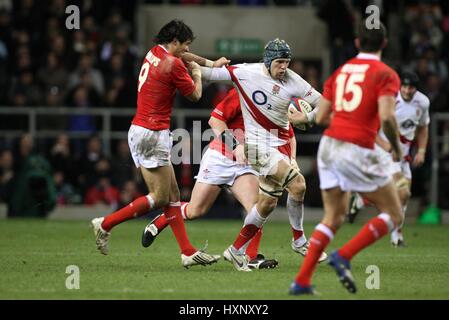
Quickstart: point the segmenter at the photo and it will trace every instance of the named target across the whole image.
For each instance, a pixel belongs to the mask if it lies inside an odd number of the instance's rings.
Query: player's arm
[[[291,163],[292,167],[297,169],[299,172],[299,167],[296,160],[296,157],[297,143],[295,135],[293,134],[294,135],[290,138],[291,152]]]
[[[203,79],[208,81],[217,82],[221,82],[225,83],[232,84],[232,81],[230,73],[227,68],[223,67],[219,68],[212,68],[200,67],[202,76]]]
[[[208,122],[209,126],[210,126],[214,133],[217,137],[224,131],[227,129],[228,129],[228,127],[225,121],[218,119],[213,116],[211,116]]]
[[[236,158],[236,160],[239,164],[243,164],[247,163],[247,161],[244,152],[244,146],[237,141],[232,132],[232,130],[228,130],[228,127],[225,121],[218,119],[213,116],[211,116],[208,122],[209,125],[212,129],[217,137],[221,137],[222,141],[232,150]]]
[[[393,159],[398,162],[402,157],[402,152],[399,141],[398,136],[398,128],[396,120],[395,111],[395,97],[390,95],[386,96],[379,96],[378,100],[379,116],[383,132],[391,145],[393,154]]]
[[[189,62],[193,61],[200,65],[201,66],[210,68],[214,67],[218,68],[230,64],[228,63],[232,62],[225,57],[222,57],[214,61],[205,58],[189,52],[187,52],[182,55],[182,60],[188,63]]]
[[[199,101],[202,95],[202,80],[201,82],[202,76],[200,68],[200,67],[196,62],[192,61],[193,62],[189,62],[188,67],[191,72],[191,76],[194,83],[195,89],[191,94],[186,96],[187,99],[193,102],[195,102]]]
[[[316,120],[316,115],[318,111],[318,105],[321,98],[321,94],[315,89],[306,81],[298,75],[292,71],[292,76],[298,88],[298,97],[300,97],[310,104],[314,108],[310,113],[304,114],[292,108],[288,115],[291,119],[291,123],[296,126],[302,124],[306,124],[313,125]]]
[[[322,96],[318,104],[318,110],[316,116],[315,122],[319,125],[324,126],[328,126],[330,122],[332,113],[332,107],[331,109],[332,103],[328,100]]]
[[[422,165],[424,163],[428,140],[428,125],[424,125],[426,126],[418,126],[416,130],[416,139],[418,147],[418,151],[413,160],[413,166],[417,167]]]

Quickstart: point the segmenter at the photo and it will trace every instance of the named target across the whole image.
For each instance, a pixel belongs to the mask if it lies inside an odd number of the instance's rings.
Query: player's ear
[[[360,42],[359,38],[355,38],[354,40],[354,44],[357,49],[360,50]]]
[[[385,38],[382,44],[381,50],[382,48],[382,50],[387,47],[388,43],[388,39]]]

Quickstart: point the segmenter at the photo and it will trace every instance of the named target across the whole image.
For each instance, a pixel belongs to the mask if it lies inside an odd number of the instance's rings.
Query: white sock
[[[257,209],[256,205],[254,205],[246,217],[244,221],[244,225],[242,226],[250,225],[254,225],[259,228],[261,228],[265,222],[266,222],[267,218],[263,218],[259,213]],[[248,246],[251,240],[251,239],[245,243],[238,251],[238,252],[242,254],[245,253]]]
[[[287,200],[287,210],[290,224],[292,228],[299,231],[303,231],[304,205],[302,201],[297,201],[292,198],[289,193]],[[294,241],[295,247],[301,247],[307,241],[305,237],[304,232],[303,235]]]

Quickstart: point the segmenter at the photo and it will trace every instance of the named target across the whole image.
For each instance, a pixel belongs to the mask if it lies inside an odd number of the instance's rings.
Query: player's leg
[[[234,169],[233,161],[228,159],[219,152],[209,148],[203,156],[194,187],[192,191],[191,199],[189,203],[185,202],[181,204],[181,212],[183,219],[188,220],[196,218],[206,213],[210,208],[216,199],[221,190],[220,186],[228,183],[234,180]],[[168,224],[165,213],[163,213],[151,221],[144,230],[142,237],[142,245],[146,247],[150,246],[156,237]]]
[[[408,202],[411,196],[410,188],[411,186],[411,180],[406,177],[403,172],[394,174],[394,178],[395,184],[397,188],[400,201],[404,217],[407,209]],[[401,225],[394,229],[391,233],[391,242],[394,247],[401,247],[405,246],[405,244],[402,231],[405,219],[404,219]],[[410,171],[408,176],[412,177]]]
[[[258,177],[254,174],[250,173],[246,173],[237,177],[230,189],[234,196],[244,208],[246,213],[250,212],[252,208],[257,202],[258,197],[259,181]],[[248,267],[252,269],[258,269],[275,268],[279,262],[274,259],[266,259],[265,256],[259,253],[259,247],[264,228],[260,228],[251,240],[248,245],[245,252],[249,258]]]
[[[218,196],[221,191],[221,187],[217,185],[203,183],[201,182],[196,182],[194,187],[192,191],[191,199],[185,207],[184,212],[185,212],[186,220],[192,220],[197,219],[201,217],[207,213],[212,206],[216,200]]]
[[[322,195],[324,207],[324,216],[320,224],[317,225],[310,238],[310,247],[302,265],[290,289],[290,294],[302,294],[313,293],[311,286],[311,282],[312,276],[321,255],[326,247],[333,238],[336,231],[343,223],[347,210],[349,194],[337,187],[321,191]]]
[[[284,159],[282,155],[279,156],[275,153],[270,153],[270,158],[266,159],[265,175],[259,176],[259,194],[257,203],[250,210],[245,218],[243,226],[233,244],[225,250],[224,255],[226,259],[232,261],[237,270],[242,271],[251,271],[247,266],[248,260],[245,254],[246,249],[252,239],[262,227],[268,217],[277,205],[278,199],[282,194],[284,189],[293,179],[294,175],[290,170],[290,164]]]
[[[128,143],[132,157],[136,167],[140,169],[146,184],[150,192],[147,196],[138,198],[125,207],[104,218],[99,218],[93,219],[91,223],[93,228],[96,239],[97,248],[104,254],[108,254],[108,242],[110,234],[110,230],[116,225],[128,220],[145,214],[154,209],[167,205],[169,200],[170,186],[166,184],[159,184],[158,181],[166,181],[170,176],[170,151],[172,143],[171,136],[169,130],[153,131],[139,126],[131,125],[128,134]]]
[[[347,213],[349,223],[353,224],[354,223],[357,216],[360,211],[365,205],[365,200],[361,197],[359,193],[355,192],[352,192],[350,197],[348,215]]]
[[[213,204],[221,190],[221,188],[217,185],[208,184],[197,181],[194,186],[191,197],[190,202],[181,202],[181,215],[184,220],[191,220],[199,218],[207,212]],[[145,228],[142,235],[142,245],[145,247],[149,247],[155,239],[169,224],[164,210],[164,212],[153,219]]]
[[[156,183],[158,181],[166,181],[166,177],[170,177],[170,168],[166,166],[163,167],[149,168],[140,167],[144,180],[148,188],[151,192],[147,195],[138,198],[125,207],[103,218],[97,218],[92,220],[92,224],[96,238],[97,250],[98,248],[102,254],[108,255],[108,243],[110,235],[110,230],[115,226],[121,223],[148,213],[151,210],[159,208],[168,204],[169,200],[170,186]]]
[[[397,191],[394,182],[390,181],[385,185],[372,192],[365,192],[361,194],[375,205],[381,213],[377,216],[366,223],[362,228],[359,233],[337,251],[340,256],[349,261],[359,252],[363,249],[381,238],[385,235],[393,230],[395,226],[399,226],[403,220],[403,214],[401,208]]]
[[[399,198],[393,181],[389,181],[385,186],[379,187],[376,191],[370,192],[364,192],[360,194],[366,198],[377,207],[381,213],[367,222],[355,236],[338,250],[334,251],[329,258],[329,265],[335,269],[340,281],[349,292],[355,293],[356,291],[354,280],[350,272],[350,261],[357,253],[380,239],[388,233],[392,231],[395,225],[399,225],[402,221],[402,213],[400,207]]]
[[[179,189],[177,183],[175,173],[171,164],[170,166],[171,174],[169,179],[161,181],[170,181],[170,194],[168,207],[164,208],[165,214],[171,228],[176,238],[181,251],[181,257],[183,266],[187,268],[191,266],[200,264],[202,265],[211,264],[217,262],[220,257],[219,255],[211,255],[204,253],[206,252],[196,250],[191,244],[188,238],[183,219],[181,215],[180,206],[181,206]]]
[[[287,202],[287,211],[293,235],[292,243],[291,244],[292,250],[304,256],[307,254],[310,244],[305,235],[303,226],[304,212],[304,203],[303,203],[306,190],[306,181],[302,174],[299,173],[288,186],[287,190],[289,191]],[[319,258],[319,262],[323,262],[327,259],[327,255],[324,251]]]

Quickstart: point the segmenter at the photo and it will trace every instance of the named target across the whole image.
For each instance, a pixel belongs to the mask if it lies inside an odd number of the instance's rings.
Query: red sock
[[[365,224],[356,236],[355,236],[348,242],[338,251],[339,255],[348,260],[351,260],[353,256],[363,249],[376,241],[381,238],[388,233],[389,227],[387,223],[384,219],[380,218],[380,216],[387,216],[392,226],[391,220],[387,214],[382,214],[378,216],[373,218]]]
[[[262,228],[260,228],[256,234],[254,236],[250,242],[246,250],[246,255],[248,255],[250,259],[251,260],[256,258],[258,254],[259,246],[262,234]]]
[[[310,246],[308,250],[303,263],[297,276],[295,280],[299,285],[303,286],[310,286],[312,276],[318,262],[320,256],[326,247],[333,237],[335,232],[329,227],[323,224],[319,224],[314,231],[311,236],[309,240]]]
[[[159,232],[160,232],[166,228],[169,224],[167,220],[164,211],[164,213],[159,216],[156,220],[154,220],[153,224],[157,227],[158,231]]]
[[[110,231],[114,226],[130,219],[132,219],[148,213],[150,209],[149,199],[145,196],[143,196],[138,198],[125,207],[105,217],[102,223],[102,228],[106,231]]]
[[[166,218],[165,210],[153,223],[157,228],[159,232],[165,229],[169,224]],[[181,202],[181,215],[183,219],[184,220],[188,220],[186,215],[185,215],[187,204],[188,206],[188,202]]]
[[[295,241],[301,237],[302,237],[304,233],[303,230],[297,230],[292,227],[291,230],[292,228],[293,236]]]
[[[180,203],[178,202],[168,206],[164,208],[165,215],[168,222],[176,238],[182,254],[189,256],[193,254],[197,251],[191,244],[189,240],[185,229],[184,222],[181,215],[180,207]]]
[[[253,224],[248,224],[243,227],[240,232],[233,245],[235,249],[239,250],[242,246],[244,246],[247,242],[253,238],[260,228]]]

